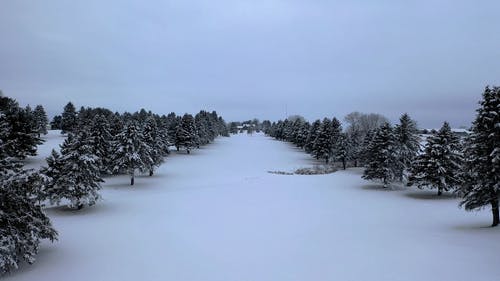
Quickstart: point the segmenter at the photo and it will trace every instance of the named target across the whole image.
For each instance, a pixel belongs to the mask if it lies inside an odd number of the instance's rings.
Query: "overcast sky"
[[[273,0],[215,0],[137,1],[1,0],[0,5],[0,89],[8,96],[15,98],[22,104],[43,104],[51,115],[61,112],[64,105],[71,100],[78,106],[102,106],[117,111],[134,111],[143,107],[161,114],[171,112],[196,112],[200,109],[217,110],[228,121],[254,118],[276,120],[288,114],[301,114],[310,120],[326,116],[342,118],[351,111],[380,112],[395,121],[402,112],[408,112],[423,127],[437,127],[446,119],[454,126],[469,125],[485,85],[500,85],[500,1],[441,0],[395,1]]]

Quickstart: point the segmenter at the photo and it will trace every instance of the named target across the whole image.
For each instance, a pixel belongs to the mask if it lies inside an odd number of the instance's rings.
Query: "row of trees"
[[[155,169],[161,165],[168,154],[170,146],[176,146],[178,150],[186,150],[188,154],[192,149],[211,142],[219,135],[228,136],[225,121],[215,112],[201,111],[193,117],[190,113],[178,117],[174,112],[167,115],[159,115],[143,110],[133,113],[115,113],[103,108],[81,108],[78,112],[72,103],[66,104],[63,114],[57,117],[51,122],[51,126],[61,130],[68,135],[59,151],[53,150],[47,160],[47,164],[38,171],[24,169],[22,160],[27,156],[36,155],[37,146],[42,142],[39,134],[46,133],[35,126],[36,115],[28,109],[21,108],[14,100],[1,96],[0,125],[2,129],[0,135],[0,219],[0,273],[8,272],[17,267],[21,259],[32,264],[38,251],[38,246],[41,239],[57,240],[57,234],[43,210],[44,202],[56,205],[64,204],[73,209],[78,209],[95,204],[100,197],[99,192],[104,177],[113,174],[128,174],[133,186],[136,172],[147,173],[152,177]],[[43,128],[47,127],[46,120]]]
[[[420,188],[428,188],[437,189],[439,196],[444,191],[454,191],[462,197],[461,205],[467,210],[473,210],[491,206],[494,227],[500,223],[499,209],[500,183],[500,87],[486,87],[469,135],[462,140],[453,132],[447,122],[437,131],[428,137],[423,148],[416,123],[406,113],[401,116],[399,124],[393,127],[384,117],[376,114],[353,113],[344,118],[348,125],[345,131],[336,118],[317,120],[310,124],[301,118],[273,123],[266,133],[280,140],[292,142],[317,158],[327,161],[342,162],[344,170],[347,162],[356,166],[360,164],[365,167],[363,178],[371,180],[380,180],[385,187],[392,183],[397,182]]]
[[[326,118],[309,123],[303,117],[297,116],[273,123],[265,129],[265,133],[279,140],[291,142],[316,158],[324,160],[327,164],[331,162],[341,162],[345,170],[350,161],[355,167],[364,160],[363,155],[364,148],[367,144],[363,142],[371,133],[375,129],[388,120],[380,114],[364,114],[357,112],[349,114],[346,118],[350,126],[344,131],[342,125],[338,119],[334,117],[333,119]]]

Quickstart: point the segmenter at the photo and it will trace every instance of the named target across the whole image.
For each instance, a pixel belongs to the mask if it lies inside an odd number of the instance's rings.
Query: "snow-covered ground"
[[[403,189],[383,190],[379,185],[361,180],[361,169],[352,169],[327,175],[307,176],[270,174],[266,171],[289,171],[314,164],[309,156],[287,144],[256,134],[252,136],[244,134],[226,138],[220,138],[213,144],[187,155],[174,155],[151,177],[138,177],[134,187],[129,187],[126,175],[106,179],[102,193],[104,199],[98,205],[78,212],[51,207],[47,211],[60,235],[57,243],[43,242],[36,264],[22,267],[4,280],[73,280],[111,280],[124,281],[131,280],[268,281],[377,280],[500,280],[500,229],[487,228],[490,223],[490,212],[468,213],[457,208],[457,199],[447,196],[438,199],[433,192]],[[63,139],[52,132],[47,143],[40,149],[41,155],[27,162],[34,167]]]

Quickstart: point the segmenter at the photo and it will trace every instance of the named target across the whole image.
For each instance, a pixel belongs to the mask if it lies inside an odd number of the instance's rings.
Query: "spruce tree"
[[[64,110],[62,114],[61,125],[62,133],[66,133],[74,131],[77,125],[77,115],[76,110],[74,106],[70,101],[64,108]]]
[[[462,159],[460,143],[458,137],[452,132],[448,123],[445,121],[439,132],[429,137],[422,153],[416,159],[412,167],[410,172],[408,185],[415,185],[419,188],[436,188],[439,196],[444,191],[455,190],[462,183],[458,175],[461,170]]]
[[[306,143],[304,147],[306,152],[312,154],[313,154],[314,144],[315,141],[319,132],[320,127],[321,125],[321,121],[318,119],[311,124],[311,125],[309,133],[307,138]]]
[[[466,210],[473,210],[491,206],[493,220],[492,227],[497,226],[500,222],[499,206],[500,188],[500,87],[487,87],[483,93],[479,108],[477,110],[477,115],[473,123],[472,130],[466,151],[465,174],[465,182],[461,190],[463,197],[461,204]]]
[[[0,275],[9,272],[14,269],[17,269],[20,262],[25,261],[29,263],[33,263],[38,252],[40,240],[47,239],[53,241],[57,239],[57,233],[52,226],[49,219],[42,210],[42,206],[38,202],[34,191],[41,181],[39,175],[30,171],[23,170],[21,164],[7,154],[5,144],[0,138],[0,254]],[[2,130],[0,134],[4,134],[3,129],[7,124],[0,113],[0,126]]]
[[[367,161],[366,168],[363,175],[363,178],[369,180],[381,180],[385,188],[396,179],[400,168],[400,164],[398,160],[394,134],[393,129],[389,123],[386,123],[376,131],[372,140],[369,145],[370,155]]]
[[[0,113],[6,125],[6,131],[1,137],[4,144],[5,153],[11,157],[16,157],[20,159],[24,159],[28,156],[35,156],[37,151],[37,146],[43,142],[39,137],[35,127],[35,118],[33,113],[29,107],[24,109],[19,107],[18,103],[14,100],[0,95]]]
[[[156,121],[153,117],[149,117],[146,121],[142,134],[142,140],[146,145],[147,149],[147,153],[143,153],[144,158],[143,161],[145,164],[145,169],[149,171],[149,175],[151,176],[154,174],[154,170],[162,164],[164,160],[164,149],[162,140],[160,138],[158,127]]]
[[[34,113],[33,111],[35,122],[35,129],[38,133],[39,137],[42,134],[47,134],[48,117],[42,105],[37,105],[35,108]]]
[[[296,135],[296,145],[300,148],[304,148],[305,144],[306,145],[311,125],[306,120],[298,130],[297,134]]]
[[[114,150],[115,152],[114,165],[115,163],[114,172],[126,172],[130,177],[130,182],[133,186],[135,182],[135,174],[136,170],[143,172],[147,170],[147,162],[150,160],[145,161],[149,155],[149,148],[142,138],[141,133],[135,121],[130,121],[128,125],[126,125],[123,131],[117,136]]]
[[[318,133],[313,146],[313,155],[318,159],[324,159],[327,164],[328,164],[331,153],[331,149],[332,127],[332,122],[328,118],[324,118],[318,131]]]
[[[192,148],[196,146],[197,135],[196,128],[193,116],[189,114],[185,114],[182,119],[179,125],[176,132],[175,145],[178,151],[182,147],[186,149],[187,153],[189,154]]]
[[[51,130],[61,130],[62,128],[62,116],[60,115],[56,115],[52,120],[50,123]]]
[[[98,164],[101,174],[111,174],[113,171],[112,161],[113,157],[113,137],[111,134],[111,127],[108,121],[103,115],[99,114],[93,119],[88,131],[89,137],[89,141],[93,149],[93,153],[98,157]]]
[[[401,182],[407,178],[407,173],[411,167],[414,160],[417,156],[420,151],[420,140],[416,123],[411,119],[409,115],[405,113],[400,117],[400,123],[395,127],[396,142],[398,153],[399,162],[402,164],[398,175]]]
[[[100,184],[104,180],[100,177],[99,158],[95,153],[92,143],[87,132],[83,130],[76,134],[70,133],[65,141],[61,146],[61,153],[60,157],[54,150],[47,160],[48,166],[43,168],[42,172],[48,179],[43,192],[44,196],[53,204],[60,205],[62,200],[68,200],[67,207],[74,209],[81,209],[85,206],[91,206],[95,204],[100,197],[98,193],[101,187]]]
[[[344,159],[342,154],[346,151],[343,151],[345,147],[342,147],[341,141],[345,141],[346,140],[341,140],[342,136],[342,126],[340,122],[335,116],[332,120],[331,124],[330,143],[331,149],[330,147],[331,159],[335,162],[339,160],[343,161],[344,167],[345,165],[345,156]]]

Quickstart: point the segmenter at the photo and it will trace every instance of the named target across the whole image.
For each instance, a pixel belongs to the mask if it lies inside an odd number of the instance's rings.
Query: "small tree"
[[[77,115],[76,110],[74,106],[70,101],[64,108],[64,110],[62,114],[61,125],[62,133],[64,133],[73,132],[77,125]]]
[[[304,148],[307,153],[311,153],[312,155],[314,148],[314,143],[318,135],[321,124],[321,121],[318,119],[311,124],[310,130],[307,137]]]
[[[332,123],[328,118],[324,118],[323,122],[322,122],[320,127],[316,138],[314,142],[313,151],[313,155],[318,159],[324,159],[327,164],[328,164],[331,153],[331,147],[332,127]]]
[[[466,150],[466,168],[465,183],[462,188],[463,199],[461,205],[467,210],[473,210],[483,208],[490,204],[493,218],[492,227],[497,226],[500,222],[499,206],[500,188],[500,87],[485,88],[477,115],[472,127],[472,133],[469,139],[469,144]]]
[[[39,137],[42,134],[47,134],[48,117],[42,105],[38,105],[35,107],[34,114],[33,112],[36,126],[35,129],[38,133]]]
[[[412,120],[409,115],[405,113],[401,116],[400,120],[400,124],[397,125],[395,129],[396,141],[397,148],[399,161],[402,164],[398,173],[400,181],[402,181],[407,178],[407,173],[411,167],[414,160],[417,156],[420,151],[420,140],[417,127],[415,121]]]
[[[396,179],[400,168],[400,164],[398,160],[393,129],[389,123],[386,123],[377,130],[370,144],[369,149],[371,152],[367,160],[367,164],[363,176],[364,179],[377,179],[382,181],[385,187]]]
[[[48,166],[42,169],[42,173],[48,178],[43,194],[51,203],[59,205],[63,199],[69,200],[68,207],[74,209],[80,210],[85,206],[91,206],[95,204],[100,197],[98,193],[101,187],[99,183],[104,182],[100,176],[99,159],[94,153],[94,149],[86,131],[80,131],[74,136],[71,132],[61,147],[61,154],[60,157],[54,150],[47,160]]]
[[[143,129],[142,137],[144,142],[148,148],[147,153],[143,153],[144,158],[143,161],[146,165],[145,169],[149,171],[149,175],[152,176],[156,167],[158,167],[163,163],[165,154],[164,153],[163,143],[159,136],[159,132],[156,121],[153,117],[149,117],[146,121],[146,123]]]
[[[134,186],[135,176],[135,171],[138,170],[144,172],[148,167],[145,160],[149,157],[149,148],[142,138],[136,123],[131,121],[117,137],[115,145],[115,156],[114,161],[115,165],[114,170],[116,172],[126,171],[130,176],[130,184]],[[150,162],[149,158],[146,162]]]
[[[457,188],[461,182],[458,174],[461,169],[462,158],[459,140],[453,133],[448,123],[445,121],[440,131],[428,138],[427,143],[422,154],[417,157],[410,173],[408,185],[415,185],[419,188],[436,188],[438,191],[438,197],[444,191],[452,190]]]
[[[23,170],[21,164],[16,162],[6,154],[4,143],[0,139],[0,253],[0,274],[7,273],[14,269],[18,268],[18,264],[23,260],[29,263],[33,263],[38,252],[40,240],[44,239],[48,239],[52,241],[57,239],[57,233],[52,226],[49,219],[43,212],[34,195],[34,191],[35,187],[40,185],[40,177],[35,173]]]
[[[189,114],[185,114],[177,128],[175,141],[175,145],[178,151],[183,146],[186,150],[189,155],[191,149],[196,146],[196,142],[197,138],[196,128],[193,116]]]

